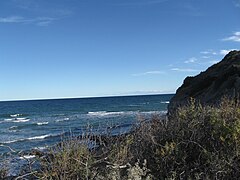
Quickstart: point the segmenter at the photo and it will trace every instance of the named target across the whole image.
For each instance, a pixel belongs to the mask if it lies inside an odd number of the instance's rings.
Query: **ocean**
[[[10,150],[10,148],[17,152],[26,151],[33,149],[43,149],[53,145],[61,141],[62,138],[71,135],[82,135],[87,129],[100,134],[109,133],[108,130],[111,129],[111,134],[120,134],[128,132],[136,121],[140,118],[148,119],[155,114],[162,114],[166,113],[168,104],[173,95],[169,94],[167,95],[154,95],[134,96],[112,97],[90,98],[63,99],[47,100],[14,101],[0,102],[0,154],[7,154]]]

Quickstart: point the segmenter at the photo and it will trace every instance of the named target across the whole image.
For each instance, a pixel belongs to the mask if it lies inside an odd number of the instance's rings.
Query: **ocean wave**
[[[89,112],[86,114],[92,115],[96,115],[100,114],[107,113],[107,111],[98,111],[94,112]]]
[[[39,126],[46,125],[49,123],[47,122],[40,122],[36,123],[22,123],[22,124],[18,126],[14,125],[8,128],[9,132],[16,132],[21,131],[25,129],[30,129],[35,126]],[[20,120],[17,121],[18,123],[23,122],[27,122],[26,120],[22,120],[18,121]]]
[[[162,104],[169,104],[171,102],[167,101],[161,101]]]
[[[167,111],[145,111],[147,112],[142,112],[139,114],[151,114],[149,115],[154,114],[158,114],[162,115],[167,114]]]
[[[14,120],[16,119],[12,119],[8,118],[3,120],[6,122],[9,122]]]
[[[18,131],[18,126],[12,126],[8,128],[9,132],[18,132],[19,130]]]
[[[0,143],[5,144],[9,144],[19,142],[28,141],[37,140],[41,140],[45,139],[49,137],[60,136],[60,134],[55,135],[51,134],[48,134],[44,135],[36,136],[32,137],[19,139],[11,140],[3,142],[0,142]]]
[[[165,114],[168,112],[166,111],[125,111],[113,112],[101,111],[97,111],[95,112],[88,112],[87,116],[88,115],[92,116],[96,117],[95,116],[99,117],[114,116],[126,115],[127,116],[138,115],[159,114]]]
[[[18,128],[18,126],[12,126],[8,129],[10,130],[14,130]]]
[[[55,122],[59,122],[68,121],[71,119],[69,118],[63,118],[65,119],[61,119],[55,120]]]
[[[6,120],[5,118],[3,122],[13,122],[17,123],[22,122],[27,122],[31,120],[28,118],[7,118]]]
[[[32,149],[41,150],[45,150],[49,147],[47,146],[38,146],[40,147],[35,147]]]
[[[11,122],[13,122],[17,123],[26,122],[30,121],[30,119],[26,118],[16,118],[16,119]]]
[[[53,136],[52,134],[48,134],[44,135],[38,136],[27,138],[25,139],[29,140],[36,140],[45,139],[45,138]]]
[[[116,115],[120,115],[125,113],[127,112],[121,112],[123,111],[119,112],[113,112],[101,111],[98,111],[94,112],[88,112],[88,115],[93,116],[103,116]]]
[[[50,122],[38,122],[37,124],[38,126],[45,125],[46,125]]]
[[[21,114],[12,114],[14,115],[10,115],[10,117],[18,117],[23,115]]]
[[[24,159],[32,159],[36,157],[35,155],[25,155],[21,157],[18,158],[21,159],[23,160]]]
[[[3,142],[0,142],[2,144],[9,144],[21,141],[24,139],[17,139],[15,140],[11,140]]]

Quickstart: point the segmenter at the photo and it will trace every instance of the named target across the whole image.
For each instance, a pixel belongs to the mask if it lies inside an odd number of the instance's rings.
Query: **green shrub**
[[[93,162],[93,158],[86,144],[83,143],[77,139],[75,140],[73,139],[70,140],[61,142],[60,144],[50,150],[50,152],[47,157],[43,158],[41,161],[42,169],[41,171],[37,176],[42,179],[54,179],[58,180],[69,179],[87,179],[91,176],[90,169],[91,166]]]
[[[135,128],[132,133],[127,136],[117,147],[112,148],[115,155],[115,162],[124,164],[129,163],[133,164],[139,160],[142,162],[147,159],[147,168],[151,170],[151,174],[157,179],[218,179],[232,179],[240,177],[240,106],[238,101],[223,98],[219,106],[203,106],[192,98],[188,105],[179,108],[175,114],[169,120],[167,116],[163,118],[155,116],[149,121],[142,121]]]
[[[239,156],[240,144],[240,108],[239,103],[233,100],[228,100],[227,98],[223,98],[221,103],[218,107],[208,106],[203,106],[192,99],[187,106],[179,108],[175,116],[168,121],[165,136],[160,136],[157,133],[159,144],[164,147],[160,147],[161,153],[158,152],[154,155],[157,161],[156,162],[160,169],[164,169],[162,176],[159,173],[159,177],[164,178],[171,176],[168,171],[169,169],[175,173],[176,178],[189,178],[196,179],[194,178],[214,179],[216,178],[233,179],[240,176],[240,160]]]

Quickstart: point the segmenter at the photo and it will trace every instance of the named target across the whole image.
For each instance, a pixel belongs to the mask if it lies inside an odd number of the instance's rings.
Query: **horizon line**
[[[0,102],[9,102],[26,101],[36,101],[53,100],[59,100],[76,99],[81,99],[100,98],[104,98],[121,97],[127,97],[142,96],[146,96],[163,95],[171,95],[175,94],[174,92],[171,92],[167,93],[162,93],[146,94],[135,94],[119,95],[111,95],[95,96],[91,96],[75,97],[61,97],[45,98],[38,98],[34,99],[36,98],[30,99],[14,99],[10,100],[12,99],[6,100],[0,100]]]

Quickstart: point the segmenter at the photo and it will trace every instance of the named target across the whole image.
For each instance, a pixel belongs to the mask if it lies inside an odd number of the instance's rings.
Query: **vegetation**
[[[41,179],[54,179],[58,180],[69,179],[167,179],[239,179],[240,175],[240,105],[238,101],[223,98],[221,102],[218,106],[203,106],[192,99],[187,106],[181,107],[170,117],[160,117],[156,115],[150,120],[140,120],[129,134],[116,136],[97,136],[89,134],[80,138],[73,138],[69,141],[63,142],[51,149],[49,154],[40,158],[42,168],[35,176]],[[97,144],[94,148],[89,148],[89,142]]]
[[[0,179],[4,179],[7,175],[7,169],[6,168],[2,168],[1,170],[0,168]]]
[[[223,98],[219,106],[203,106],[192,99],[187,106],[180,107],[170,119],[166,118],[153,117],[151,121],[143,121],[137,126],[133,132],[117,145],[113,145],[109,154],[113,154],[111,161],[122,165],[126,163],[134,164],[136,162],[147,163],[147,172],[142,178],[150,177],[146,174],[151,174],[154,179],[238,179],[240,175],[240,105],[238,101],[230,100]]]
[[[90,178],[90,168],[92,164],[93,160],[93,158],[90,152],[85,145],[81,144],[77,139],[71,139],[71,140],[64,142],[62,142],[57,146],[52,149],[51,150],[49,155],[41,160],[42,164],[42,169],[40,173],[38,174],[39,178],[44,179],[78,179],[88,179],[89,176]]]

